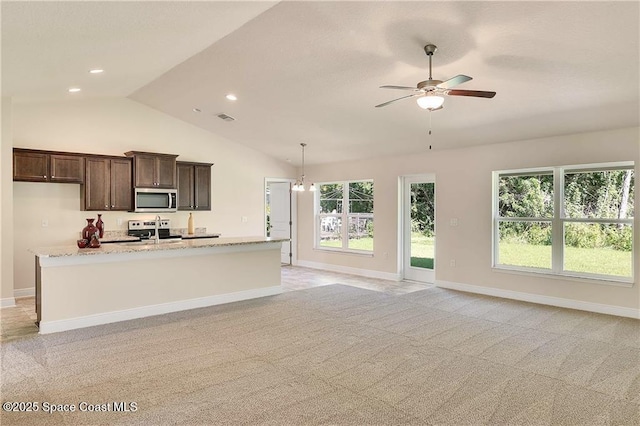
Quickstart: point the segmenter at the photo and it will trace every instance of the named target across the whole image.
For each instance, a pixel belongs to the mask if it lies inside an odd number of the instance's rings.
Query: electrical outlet
[[[450,225],[451,227],[455,227],[458,226],[458,219],[456,218],[451,218],[450,221]]]
[[[450,262],[450,267],[456,267],[456,261],[455,259],[451,259]]]
[[[123,223],[123,219],[121,218],[117,218],[116,222],[118,226],[121,226]]]
[[[242,216],[241,218],[241,222],[243,223],[247,223],[248,222],[248,218],[246,216]]]
[[[41,225],[43,228],[48,227],[48,219],[44,219],[41,221]]]

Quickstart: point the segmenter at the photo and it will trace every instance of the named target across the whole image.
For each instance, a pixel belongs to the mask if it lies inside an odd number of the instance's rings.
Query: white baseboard
[[[297,260],[296,266],[306,267],[316,269],[361,276],[370,278],[374,278],[395,281],[400,281],[401,279],[399,274],[395,273],[391,273],[350,267],[338,265],[328,264],[301,260]]]
[[[15,298],[11,297],[9,298],[4,298],[0,299],[0,308],[5,308],[14,307],[16,306],[15,302]]]
[[[569,299],[534,294],[479,286],[440,280],[436,280],[435,285],[438,287],[497,297],[510,299],[534,303],[573,309],[592,312],[632,318],[640,319],[640,309],[629,308],[612,305],[608,305]]]
[[[68,319],[51,321],[41,321],[39,325],[39,334],[46,334],[93,326],[163,314],[204,307],[251,299],[275,295],[282,293],[282,286],[274,286],[231,293],[173,302],[98,314]]]
[[[14,298],[18,299],[19,298],[30,297],[34,297],[35,295],[35,287],[30,287],[32,288],[28,288],[14,289]]]

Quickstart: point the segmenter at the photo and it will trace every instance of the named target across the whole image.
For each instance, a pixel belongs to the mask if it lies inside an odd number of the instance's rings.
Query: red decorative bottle
[[[101,218],[102,214],[97,214],[98,218],[95,225],[99,232],[99,238],[103,238],[104,234],[104,223]]]
[[[92,248],[98,248],[100,247],[100,243],[96,233],[94,234],[89,244],[89,247]]]
[[[93,218],[87,218],[87,225],[83,228],[82,233],[82,238],[91,241],[92,237],[98,233],[100,233],[99,232],[95,225],[93,224],[94,220]]]

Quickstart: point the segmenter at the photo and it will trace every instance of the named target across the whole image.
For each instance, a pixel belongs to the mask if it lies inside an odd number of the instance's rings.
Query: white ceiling
[[[17,101],[33,100],[76,99],[80,97],[125,97],[200,51],[206,48],[266,10],[278,2],[201,2],[163,1],[156,2],[84,1],[2,1],[2,96],[13,96]],[[81,87],[84,92],[71,96],[66,89],[74,86]],[[88,71],[95,68],[106,69],[103,75],[90,75]]]
[[[78,97],[125,96],[237,142],[300,164],[300,142],[307,142],[307,164],[422,152],[432,145],[434,150],[640,125],[640,2],[278,2],[167,2],[9,3],[2,1],[2,92],[20,101],[48,98],[74,99]],[[407,93],[377,88],[384,84],[412,86],[428,77],[428,61],[422,47],[429,42],[439,46],[433,60],[433,78],[444,80],[462,73],[474,78],[458,88],[497,91],[495,99],[447,97],[443,110],[431,113],[432,136],[428,135],[430,116],[410,99],[379,108],[373,106]],[[90,76],[85,70],[98,66],[107,69],[102,76]],[[78,84],[84,91],[74,96],[65,92],[67,87]],[[236,118],[235,122],[224,122],[215,116],[223,112]],[[239,96],[235,103],[224,99],[229,91]]]

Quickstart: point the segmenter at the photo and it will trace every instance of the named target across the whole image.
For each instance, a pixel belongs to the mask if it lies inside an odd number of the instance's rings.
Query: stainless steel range
[[[138,237],[142,239],[149,239],[155,237],[156,225],[156,220],[128,220],[128,235]],[[181,239],[181,235],[171,235],[170,230],[170,220],[166,219],[159,219],[157,228],[159,239]]]

